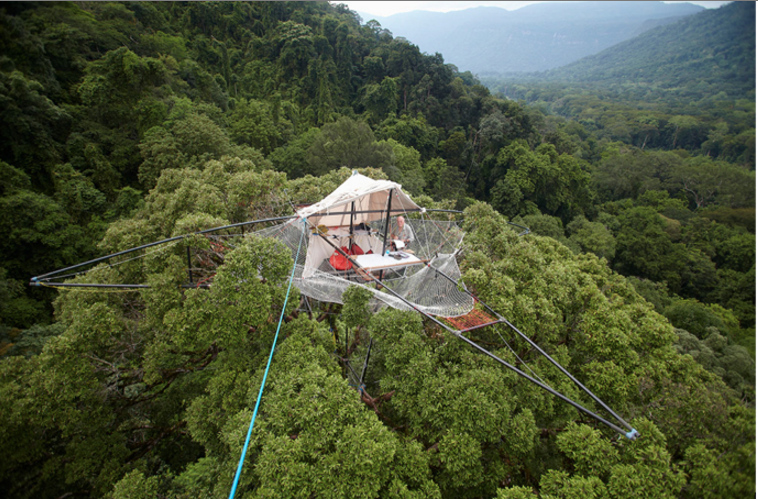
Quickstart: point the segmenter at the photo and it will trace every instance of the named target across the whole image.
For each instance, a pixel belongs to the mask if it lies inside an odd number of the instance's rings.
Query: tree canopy
[[[99,256],[207,228],[291,214],[293,206],[320,201],[356,169],[369,177],[397,180],[419,205],[460,209],[465,237],[459,259],[465,286],[508,319],[631,422],[642,436],[626,440],[411,312],[370,310],[361,289],[349,288],[340,304],[302,308],[297,290],[291,295],[239,488],[245,497],[436,497],[440,498],[745,497],[755,493],[755,106],[751,100],[705,89],[697,106],[672,100],[651,108],[632,90],[534,87],[523,103],[492,93],[476,78],[358,16],[343,5],[324,2],[147,2],[11,3],[0,6],[0,348],[0,492],[5,497],[228,497],[284,301],[292,256],[275,240],[249,236],[222,250],[200,236],[181,238],[140,258],[99,265],[85,277],[97,283],[145,283],[149,289],[56,289],[26,285],[31,277]],[[472,334],[472,339],[513,364],[522,359],[538,378],[594,410],[598,408],[546,360],[501,325]],[[187,287],[187,255],[202,261],[213,285]],[[351,384],[346,358],[364,358],[372,345],[362,389]],[[509,221],[531,227],[531,233],[520,237]]]

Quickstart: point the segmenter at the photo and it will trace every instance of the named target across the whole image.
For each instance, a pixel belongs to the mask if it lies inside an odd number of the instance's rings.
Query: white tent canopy
[[[307,218],[311,226],[324,225],[328,227],[344,227],[350,225],[352,208],[357,212],[352,221],[354,225],[363,222],[369,222],[385,218],[390,192],[392,193],[392,201],[391,208],[393,213],[419,209],[420,207],[403,192],[400,184],[387,180],[374,180],[358,173],[354,173],[334,191],[322,200],[297,212],[300,218]]]
[[[355,173],[320,202],[297,211],[298,218],[258,231],[259,236],[276,238],[289,248],[296,263],[296,270],[293,283],[306,296],[319,301],[342,303],[342,293],[351,286],[359,286],[371,292],[373,304],[377,307],[387,306],[405,310],[420,310],[442,317],[455,317],[470,312],[474,305],[473,297],[458,289],[456,282],[461,278],[455,255],[464,235],[456,222],[414,218],[405,221],[414,231],[415,237],[408,250],[419,260],[427,263],[403,266],[392,276],[382,270],[382,287],[378,287],[371,279],[352,270],[341,272],[331,266],[329,258],[338,248],[358,245],[365,254],[381,255],[384,248],[384,237],[375,231],[354,230],[358,224],[382,221],[388,224],[392,217],[403,213],[424,211],[403,192],[400,184],[386,180],[377,180]],[[312,230],[319,225],[327,226],[326,232]],[[452,280],[437,276],[438,270],[449,276]],[[304,230],[307,234],[306,242],[300,247]]]
[[[321,225],[327,226],[327,236],[330,242],[314,231],[309,238],[307,255],[303,277],[312,277],[324,260],[334,253],[334,246],[341,247],[358,245],[363,252],[383,253],[383,239],[374,234],[359,231],[354,234],[350,228],[362,223],[386,219],[388,208],[397,215],[409,210],[418,210],[419,206],[404,193],[400,184],[386,180],[375,180],[355,172],[344,183],[319,202],[296,212],[300,219],[307,219],[310,227]],[[391,205],[387,205],[391,196],[392,200]]]

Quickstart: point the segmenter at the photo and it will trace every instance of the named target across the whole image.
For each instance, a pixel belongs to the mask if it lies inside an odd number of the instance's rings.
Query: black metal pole
[[[382,256],[385,254],[386,249],[387,237],[391,221],[390,218],[392,200],[392,196],[394,192],[394,189],[390,189],[388,198],[388,202],[384,235],[383,243]]]
[[[436,209],[426,209],[427,212],[439,212],[456,213],[460,214],[464,212],[460,210],[456,210]],[[409,212],[413,211],[417,211],[415,210],[409,210]]]
[[[391,212],[392,196],[394,192],[394,189],[390,189],[388,199],[388,203],[386,217],[386,221],[383,242],[383,248],[381,254],[383,256],[385,255],[387,244],[387,237],[389,229],[391,222],[390,215],[391,217]],[[383,280],[384,270],[379,271],[379,281]]]
[[[296,216],[286,216],[252,221],[222,226],[208,229],[189,234],[173,237],[150,243],[111,254],[57,270],[38,276],[32,278],[32,286],[37,281],[46,277],[51,276],[70,270],[103,261],[114,257],[119,256],[158,245],[183,239],[189,235],[198,235],[205,234],[229,228],[239,227],[256,223],[263,223],[283,220],[297,218]]]
[[[104,288],[127,289],[147,289],[153,287],[149,285],[139,284],[111,284],[89,283],[52,282],[46,281],[42,281],[35,284],[35,286],[48,287],[53,287],[92,288]],[[206,289],[210,288],[210,284],[185,284],[178,287],[188,289],[202,288]]]
[[[597,403],[629,430],[633,432],[633,428],[622,418],[603,402],[599,398],[572,375],[567,370],[514,325],[495,311],[488,305],[480,300],[467,289],[464,287],[464,291],[471,296],[476,299],[491,313],[508,326],[546,358],[573,382],[593,399]],[[427,263],[427,266],[433,269],[438,273],[453,283],[457,285],[457,281],[443,272]]]
[[[298,215],[291,215],[289,216],[277,217],[244,222],[226,225],[203,230],[188,235],[176,236],[146,244],[93,259],[77,264],[33,277],[31,279],[30,285],[37,285],[36,281],[68,271],[104,261],[108,259],[127,254],[144,249],[182,239],[190,235],[197,235],[206,234],[226,229],[246,226],[258,223],[263,223],[294,219]],[[355,212],[356,214],[373,213],[384,213],[386,210],[364,210]],[[438,212],[463,213],[458,210],[429,209],[428,212]],[[396,210],[398,211],[417,212],[422,211],[419,209],[413,209],[409,210]],[[319,216],[322,214],[314,214],[309,217]]]
[[[357,381],[359,377],[352,367],[348,358],[345,359],[345,364],[350,371]],[[359,391],[360,389],[360,385],[359,387]]]
[[[384,289],[399,299],[415,311],[421,314],[449,332],[468,343],[521,376],[573,406],[579,410],[589,415],[608,426],[614,430],[626,436],[626,432],[614,424],[597,415],[585,408],[541,382],[533,378],[527,374],[488,351],[462,335],[431,315],[419,309],[413,304],[391,289],[385,286]],[[378,279],[368,273],[366,274],[378,283]]]
[[[394,213],[419,213],[424,210],[420,208],[398,208],[391,210]],[[377,209],[375,210],[356,210],[355,214],[385,213],[386,209]],[[456,213],[460,214],[464,212],[458,210],[428,209],[427,209],[426,212],[435,212]],[[351,213],[347,211],[338,212],[329,210],[329,215],[338,216],[342,215],[345,216]],[[310,218],[324,216],[324,212],[318,212],[308,215],[304,218]]]
[[[307,296],[303,295],[303,299],[305,303],[308,310],[309,318],[310,319],[314,318],[313,317],[313,313]]]
[[[191,263],[190,248],[191,247],[187,246],[187,262],[188,266],[189,282],[191,285],[193,282],[193,275],[192,277]]]
[[[456,336],[486,355],[500,363],[528,380],[581,411],[603,423],[615,431],[623,435],[628,434],[624,430],[587,409],[548,386],[533,378],[527,374],[503,360],[464,336],[460,334],[456,334]]]
[[[350,255],[345,252],[339,247],[330,241],[329,240],[325,235],[320,233],[321,232],[317,232],[317,236],[318,235],[331,246],[337,251],[344,256],[352,263],[355,265],[357,265],[351,257],[351,255]]]
[[[355,205],[354,200],[351,204],[350,222],[349,235],[350,233],[349,244],[349,248],[352,253],[353,245],[353,229],[354,221],[355,209]]]
[[[389,292],[411,308],[434,322],[440,326],[473,346],[504,365],[518,374],[565,401],[580,410],[602,422],[623,435],[628,435],[622,429],[588,410],[546,385],[540,382],[481,347],[429,314],[419,309],[392,289],[384,287]],[[584,387],[559,364],[510,323],[484,303],[480,301],[488,310],[506,323],[550,360],[591,396],[597,402],[633,432],[636,431]],[[317,232],[321,238],[349,260],[357,267],[362,268],[340,248],[332,243],[321,233]],[[388,216],[385,231],[385,247],[389,220],[392,189],[390,193],[387,212]],[[441,275],[457,285],[456,281],[446,274],[427,263],[427,265]],[[373,276],[369,271],[365,274],[378,284],[382,284],[380,280]],[[464,288],[471,297],[475,296]],[[134,285],[141,287],[149,287],[144,285]]]
[[[500,315],[493,311],[499,318],[521,337],[525,340],[544,356],[564,374],[581,389],[586,393],[597,403],[613,416],[630,431],[634,429],[622,418],[618,415],[608,406],[603,402],[591,391],[572,375],[560,364],[517,328],[506,319],[502,318]],[[484,305],[491,311],[490,307],[485,304]]]
[[[361,375],[359,382],[359,385],[363,386],[363,381],[365,377],[370,356],[373,342],[373,338],[371,338],[370,341],[368,348],[366,357],[364,363]]]
[[[83,288],[87,287],[98,288],[110,288],[133,289],[139,289],[150,288],[150,285],[138,284],[103,284],[95,283],[91,284],[85,283],[52,282],[46,282],[35,284],[45,287],[78,287]]]
[[[517,235],[520,236],[526,235],[530,233],[530,229],[528,227],[521,225],[508,221],[507,224],[512,225],[513,225],[522,229],[524,229],[525,230]]]

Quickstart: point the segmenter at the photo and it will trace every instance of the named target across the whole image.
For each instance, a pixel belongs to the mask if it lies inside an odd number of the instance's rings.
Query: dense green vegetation
[[[298,299],[293,296],[240,486],[249,497],[566,497],[743,497],[755,494],[755,94],[719,94],[704,88],[695,107],[670,99],[648,106],[613,88],[600,93],[566,86],[554,101],[542,87],[528,104],[495,96],[473,77],[391,35],[374,22],[362,26],[352,11],[325,2],[115,3],[49,3],[5,3],[0,9],[0,342],[0,492],[6,497],[227,497],[281,308],[291,259],[275,242],[252,238],[227,254],[210,289],[179,290],[186,277],[182,244],[139,261],[93,273],[99,282],[140,281],[153,286],[138,292],[57,291],[25,286],[30,277],[106,253],[194,230],[291,212],[289,202],[314,202],[335,188],[354,167],[371,176],[399,181],[422,205],[465,207],[466,249],[460,262],[467,285],[532,337],[635,425],[643,437],[626,442],[412,314],[390,311],[369,315],[362,293],[350,293],[340,314],[322,322],[294,313]],[[346,381],[330,327],[351,332],[351,351],[362,352],[370,335],[377,342],[363,398]],[[517,351],[544,380],[581,401],[578,390],[524,346]],[[476,339],[490,345],[510,337],[506,331],[490,331]],[[534,234],[518,238],[505,221],[528,224]]]
[[[755,74],[755,4],[736,2],[721,8],[687,17],[675,23],[655,28],[631,40],[626,41],[600,53],[546,73],[546,79],[577,82],[600,81],[612,85],[633,84],[665,90],[682,98],[722,92],[731,97],[745,96],[754,84]]]
[[[685,149],[691,153],[725,160],[751,169],[755,169],[755,4],[751,2],[734,2],[715,10],[709,10],[668,25],[650,30],[637,37],[570,65],[541,73],[513,75],[507,78],[490,77],[482,79],[492,91],[516,100],[524,100],[544,112],[574,121],[570,135],[578,133],[583,141],[589,136],[623,142],[641,149]]]

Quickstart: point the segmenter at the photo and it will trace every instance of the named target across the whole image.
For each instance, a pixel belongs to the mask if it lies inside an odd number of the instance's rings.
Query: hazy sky
[[[442,12],[457,11],[479,6],[494,6],[510,10],[514,10],[530,4],[541,3],[537,1],[346,1],[332,1],[332,3],[344,3],[352,10],[383,17],[398,13],[419,10]],[[725,1],[691,1],[687,3],[700,5],[707,8],[714,8],[729,2]],[[664,2],[668,4],[677,2]]]

